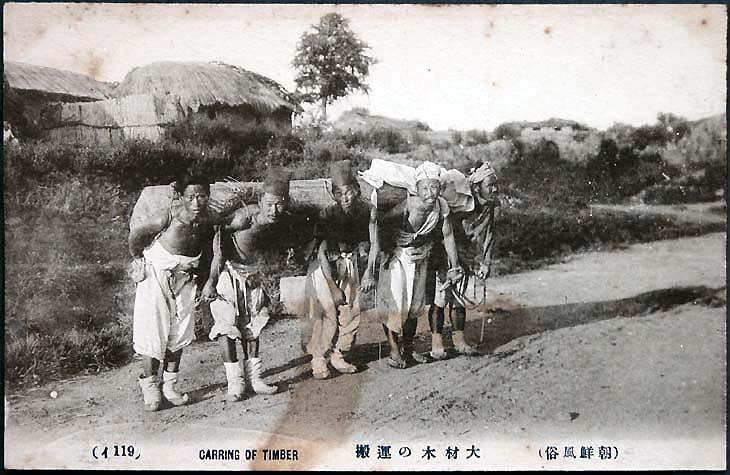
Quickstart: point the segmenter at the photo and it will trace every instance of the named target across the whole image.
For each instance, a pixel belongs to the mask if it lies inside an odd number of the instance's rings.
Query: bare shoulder
[[[249,205],[246,210],[238,210],[234,216],[234,221],[226,228],[233,234],[240,236],[248,235],[254,232],[257,226],[257,218],[260,213],[260,208],[256,205]]]

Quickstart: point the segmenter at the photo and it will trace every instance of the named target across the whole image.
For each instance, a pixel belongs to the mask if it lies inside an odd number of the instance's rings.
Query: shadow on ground
[[[689,303],[717,308],[726,304],[725,287],[711,288],[704,286],[691,286],[651,291],[620,300],[569,304],[540,307],[521,307],[506,309],[498,307],[480,309],[477,319],[472,317],[467,323],[466,333],[482,354],[491,353],[504,344],[523,336],[620,317],[640,317]],[[350,359],[364,369],[371,363],[388,354],[387,344],[384,338],[380,341],[357,345],[352,351]],[[268,369],[263,375],[271,376],[309,362],[312,357],[302,356],[278,367]],[[418,352],[426,352],[430,350],[430,335],[417,335],[415,345]],[[278,383],[286,386],[311,378],[311,371],[307,371],[292,378]],[[492,319],[489,324],[485,325],[486,319]]]

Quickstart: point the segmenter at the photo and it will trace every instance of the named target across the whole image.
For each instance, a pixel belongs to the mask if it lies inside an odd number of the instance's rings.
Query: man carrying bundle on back
[[[413,351],[413,339],[416,333],[417,319],[425,307],[430,254],[435,243],[443,241],[450,266],[448,277],[455,282],[462,276],[449,218],[449,205],[440,197],[441,177],[446,171],[434,163],[425,162],[416,169],[415,176],[417,196],[409,196],[384,215],[380,229],[385,234],[391,234],[382,247],[389,250],[388,255],[381,266],[376,299],[377,310],[385,329],[390,347],[389,365],[396,368],[405,368],[409,362],[426,362],[424,358]]]
[[[282,169],[269,169],[257,205],[250,213],[250,227],[242,230],[235,227],[223,226],[216,258],[212,267],[215,281],[218,298],[211,302],[210,307],[215,323],[209,334],[211,340],[217,339],[220,343],[228,385],[227,401],[241,401],[247,385],[257,394],[274,394],[278,387],[267,385],[262,378],[263,365],[259,353],[259,336],[269,317],[270,298],[264,287],[259,268],[269,258],[268,265],[273,263],[293,248],[298,248],[307,233],[303,222],[289,212],[289,172]],[[237,358],[236,340],[242,343],[244,365],[243,370]],[[243,220],[247,210],[237,210],[234,222]]]
[[[452,207],[452,226],[460,263],[465,272],[462,278],[456,280],[445,277],[447,260],[442,248],[436,249],[432,257],[432,271],[429,291],[434,297],[434,303],[429,310],[429,322],[432,335],[432,349],[429,356],[440,361],[447,357],[443,342],[443,331],[445,307],[450,306],[449,313],[453,331],[452,338],[454,348],[459,355],[477,355],[477,350],[466,342],[464,331],[466,319],[465,296],[470,276],[474,276],[483,281],[490,276],[492,256],[494,245],[494,211],[497,204],[497,178],[494,169],[486,161],[467,178],[458,170],[449,170],[442,180],[442,193],[444,198]],[[459,195],[469,194],[475,198],[466,206],[458,207]]]
[[[361,199],[360,187],[354,174],[349,160],[332,163],[331,170],[332,193],[335,203],[321,212],[315,233],[316,253],[311,260],[307,274],[305,308],[312,321],[312,335],[306,351],[312,355],[312,368],[315,379],[326,379],[330,374],[327,364],[327,355],[331,350],[330,363],[339,373],[354,373],[358,369],[344,359],[354,343],[360,320],[360,294],[369,292],[375,288],[375,267],[379,250],[376,207]]]
[[[128,248],[135,259],[132,266],[132,276],[137,284],[134,311],[133,338],[135,351],[143,357],[143,373],[138,381],[144,396],[145,411],[158,411],[163,397],[174,406],[188,403],[188,395],[177,392],[176,383],[183,348],[194,340],[194,316],[198,284],[203,282],[202,297],[207,299],[215,295],[215,276],[209,274],[215,231],[213,227],[221,222],[221,216],[209,208],[210,185],[208,180],[200,177],[184,177],[173,183],[175,193],[181,198],[181,205],[161,208],[131,224]],[[161,362],[163,369],[163,384],[161,394],[157,374]]]

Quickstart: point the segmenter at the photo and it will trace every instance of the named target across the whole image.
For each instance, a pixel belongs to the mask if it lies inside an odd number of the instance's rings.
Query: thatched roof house
[[[112,85],[95,80],[82,74],[57,69],[18,62],[4,62],[3,78],[9,88],[17,92],[26,93],[31,93],[45,96],[49,100],[56,100],[61,102],[102,100],[111,96]]]
[[[244,69],[218,62],[159,62],[132,69],[113,91],[111,98],[90,104],[75,103],[58,106],[48,117],[49,134],[58,140],[76,143],[96,144],[111,143],[130,138],[144,138],[155,141],[163,137],[165,128],[184,120],[203,125],[222,125],[234,131],[242,131],[255,127],[262,127],[279,132],[291,130],[292,114],[301,110],[288,92],[275,81]]]
[[[180,105],[185,109],[196,112],[203,106],[223,105],[232,107],[241,106],[249,106],[263,114],[269,114],[279,109],[285,109],[292,113],[300,108],[284,88],[273,80],[238,67],[218,62],[172,62],[166,61],[135,68],[129,72],[114,92],[115,97],[137,94],[150,94],[156,97],[176,97]]]
[[[93,102],[59,103],[50,106],[44,110],[43,121],[46,128],[46,136],[57,142],[65,143],[93,145],[118,143],[126,139],[143,139],[157,141],[164,137],[164,125],[174,123],[184,116],[183,112],[174,101],[143,94],[133,95]]]
[[[16,127],[21,129],[24,135],[36,135],[42,127],[41,113],[49,104],[59,102],[82,102],[103,100],[111,96],[112,85],[95,80],[82,74],[57,69],[18,62],[5,62],[3,72],[3,91],[5,103],[3,117]]]

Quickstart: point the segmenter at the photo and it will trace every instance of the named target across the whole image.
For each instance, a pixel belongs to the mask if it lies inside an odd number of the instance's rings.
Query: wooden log
[[[173,188],[169,185],[146,186],[142,191],[134,207],[130,220],[130,227],[134,227],[159,210],[178,206],[182,203],[173,197]],[[291,180],[290,185],[290,196],[293,205],[319,209],[323,209],[334,203],[328,179],[311,179],[309,180]],[[239,182],[234,184],[227,182],[217,182],[211,185],[211,198],[210,207],[219,213],[235,199],[237,189],[246,204],[255,204],[262,190],[262,182]],[[378,210],[388,210],[407,197],[407,190],[386,184],[378,192]],[[373,188],[363,180],[358,178],[363,198],[369,201]]]

